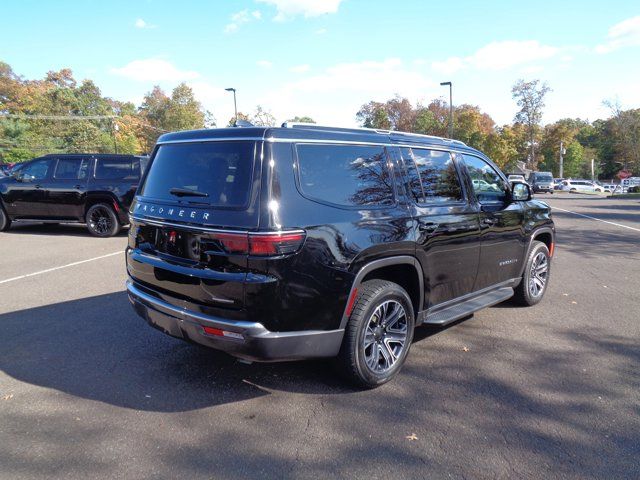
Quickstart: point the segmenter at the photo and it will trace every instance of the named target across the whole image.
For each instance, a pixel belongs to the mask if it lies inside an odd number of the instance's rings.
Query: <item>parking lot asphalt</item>
[[[325,362],[244,365],[223,354],[181,342],[154,331],[132,312],[124,291],[124,234],[110,239],[95,239],[78,226],[18,226],[0,236],[0,479],[177,478],[571,478],[639,478],[640,467],[640,202],[588,196],[538,195],[552,206],[558,233],[549,289],[542,303],[530,309],[501,304],[445,328],[420,327],[403,371],[394,381],[375,390],[359,391],[345,385]]]

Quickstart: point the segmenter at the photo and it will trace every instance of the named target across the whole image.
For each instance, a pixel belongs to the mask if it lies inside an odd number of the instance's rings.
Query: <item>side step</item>
[[[514,290],[510,287],[503,287],[469,299],[442,309],[430,312],[426,311],[426,317],[423,323],[428,324],[441,325],[445,325],[464,317],[484,308],[497,304],[508,299],[514,295]]]

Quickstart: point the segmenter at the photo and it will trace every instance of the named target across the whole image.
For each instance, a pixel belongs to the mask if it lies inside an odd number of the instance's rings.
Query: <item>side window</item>
[[[35,161],[28,165],[20,169],[20,173],[25,179],[34,180],[41,180],[46,179],[52,162],[49,158],[45,160],[41,160]]]
[[[464,155],[464,161],[470,176],[475,194],[479,202],[504,202],[507,197],[507,185],[494,168],[485,161],[477,157],[468,155]]]
[[[89,165],[89,159],[73,158],[68,159],[64,158],[58,160],[55,171],[54,176],[55,179],[86,179]]]
[[[298,174],[301,193],[311,199],[346,206],[377,206],[392,205],[394,201],[394,191],[385,148],[381,146],[329,145],[309,145],[301,144],[296,146],[298,161]]]
[[[95,177],[97,179],[103,180],[120,179],[129,179],[136,178],[138,175],[134,172],[131,158],[98,158],[96,162]]]
[[[411,195],[417,203],[430,203],[439,202],[443,203],[461,201],[463,198],[461,185],[451,154],[447,152],[417,148],[403,148],[402,153],[407,169],[409,188]]]

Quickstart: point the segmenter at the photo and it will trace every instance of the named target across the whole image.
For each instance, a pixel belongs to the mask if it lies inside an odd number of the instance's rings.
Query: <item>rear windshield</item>
[[[180,200],[193,203],[225,207],[241,207],[247,205],[250,191],[254,154],[254,142],[207,142],[202,143],[167,144],[159,146],[156,154],[149,167],[149,171],[140,194],[150,198],[175,201]],[[188,195],[189,190],[195,195]],[[178,194],[171,194],[172,190]]]

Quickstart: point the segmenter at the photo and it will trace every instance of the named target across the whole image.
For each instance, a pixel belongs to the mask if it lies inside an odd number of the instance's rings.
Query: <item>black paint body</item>
[[[498,206],[484,207],[476,199],[461,156],[467,154],[489,161],[483,154],[461,143],[435,138],[349,129],[294,128],[233,128],[166,134],[159,139],[159,144],[177,142],[246,141],[256,144],[251,196],[247,208],[226,210],[194,206],[185,208],[182,217],[177,216],[182,205],[178,200],[161,202],[138,195],[131,208],[132,219],[127,252],[127,265],[131,286],[178,309],[228,321],[258,322],[271,332],[334,331],[344,328],[346,306],[358,273],[366,266],[380,259],[391,259],[378,273],[398,280],[411,294],[418,319],[430,309],[483,289],[510,281],[513,286],[522,275],[523,264],[531,239],[544,231],[548,243],[553,241],[554,229],[549,207],[541,201],[508,201]],[[341,207],[312,200],[302,194],[297,176],[296,144],[306,143],[384,145],[393,180],[394,204],[375,208]],[[193,244],[206,245],[209,230],[264,232],[280,230],[304,230],[306,237],[303,247],[296,254],[270,258],[241,255],[205,255],[201,247],[196,257],[169,253],[158,244],[169,229]],[[417,205],[409,196],[405,180],[404,159],[399,145],[432,148],[452,152],[458,173],[463,184],[464,199],[453,205]],[[205,338],[183,330],[178,336],[236,353],[223,345],[224,341]],[[272,359],[249,354],[245,352],[238,355],[263,360]],[[147,171],[152,168],[157,146]],[[207,221],[203,221],[203,212],[209,213]],[[395,265],[393,258],[405,259]]]
[[[128,224],[128,211],[134,197],[140,178],[140,157],[128,155],[86,154],[62,154],[39,157],[23,164],[17,174],[34,162],[49,162],[46,177],[36,180],[22,179],[12,176],[0,178],[0,205],[12,221],[77,222],[84,223],[87,209],[95,203],[105,203],[113,207],[122,226]],[[130,160],[135,167],[129,176],[119,179],[98,179],[95,174],[96,163],[98,159]],[[87,175],[84,179],[56,178],[56,163],[63,160],[74,160],[86,163]]]

